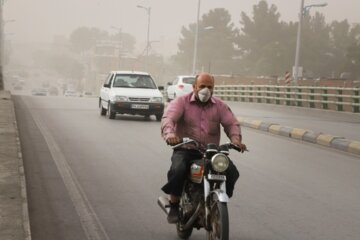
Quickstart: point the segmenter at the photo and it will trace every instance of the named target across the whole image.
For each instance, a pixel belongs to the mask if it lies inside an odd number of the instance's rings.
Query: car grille
[[[150,98],[141,98],[135,97],[131,97],[128,99],[132,102],[149,102],[150,100]]]

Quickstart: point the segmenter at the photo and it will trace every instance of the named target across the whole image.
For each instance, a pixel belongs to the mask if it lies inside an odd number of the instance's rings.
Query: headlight
[[[119,101],[124,102],[128,101],[128,98],[124,96],[111,96],[110,99],[111,102],[114,102]]]
[[[151,102],[162,102],[163,98],[162,100],[162,97],[153,97],[152,99],[151,97]]]
[[[222,172],[226,171],[229,165],[229,158],[225,155],[221,153],[217,153],[219,154],[215,154],[211,159],[211,164],[213,169],[218,172]]]

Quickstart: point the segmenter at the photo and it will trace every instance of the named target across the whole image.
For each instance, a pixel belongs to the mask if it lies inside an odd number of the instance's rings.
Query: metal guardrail
[[[332,110],[359,113],[360,103],[359,88],[320,87],[298,86],[288,86],[266,85],[215,85],[214,95],[219,97],[224,100],[230,101],[251,102],[294,106]]]

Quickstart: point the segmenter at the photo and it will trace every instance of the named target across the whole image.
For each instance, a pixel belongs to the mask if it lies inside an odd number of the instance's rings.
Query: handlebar
[[[181,146],[186,144],[193,143],[197,148],[199,147],[199,143],[197,141],[190,138],[184,137],[186,138],[182,138],[180,143],[172,146],[173,149],[175,149]]]
[[[180,143],[177,144],[172,146],[173,150],[174,149],[178,148],[186,144],[190,144],[190,143],[194,144],[198,149],[200,145],[196,140],[186,137],[184,138],[182,138]],[[222,144],[218,147],[223,146],[228,146],[229,149],[233,149],[239,152],[241,152],[241,148],[237,145],[234,144],[230,142],[227,143],[223,144]],[[247,149],[245,149],[245,151],[250,151]]]

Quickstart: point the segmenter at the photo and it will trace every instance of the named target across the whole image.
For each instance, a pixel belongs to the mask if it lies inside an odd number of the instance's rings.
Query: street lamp
[[[118,30],[119,34],[118,32],[119,36],[118,51],[118,59],[119,57],[118,66],[120,70],[121,65],[121,61],[122,47],[123,43],[122,42],[122,29],[118,27],[113,26],[109,26],[113,29]]]
[[[293,68],[293,72],[294,82],[296,86],[298,83],[299,74],[300,70],[299,67],[300,49],[301,41],[301,34],[303,17],[310,9],[312,7],[323,7],[327,6],[327,3],[319,4],[311,4],[313,5],[304,6],[304,0],[301,0],[301,3],[299,15],[299,21],[297,35],[296,47],[295,60],[295,64]]]
[[[200,10],[201,0],[198,0],[197,17],[196,29],[194,41],[194,48],[193,59],[192,74],[195,74],[196,68],[197,54],[198,42],[199,28],[199,24]]]
[[[329,4],[325,3],[321,3],[323,4],[314,4],[308,5],[303,8],[303,16],[304,16],[309,12],[310,8],[315,7],[325,7]]]
[[[145,47],[146,53],[146,60],[145,68],[147,71],[147,64],[149,52],[150,44],[149,36],[150,32],[150,21],[151,9],[150,7],[146,7],[139,5],[136,6],[139,8],[145,9],[148,15],[148,21],[147,36],[146,49]]]

